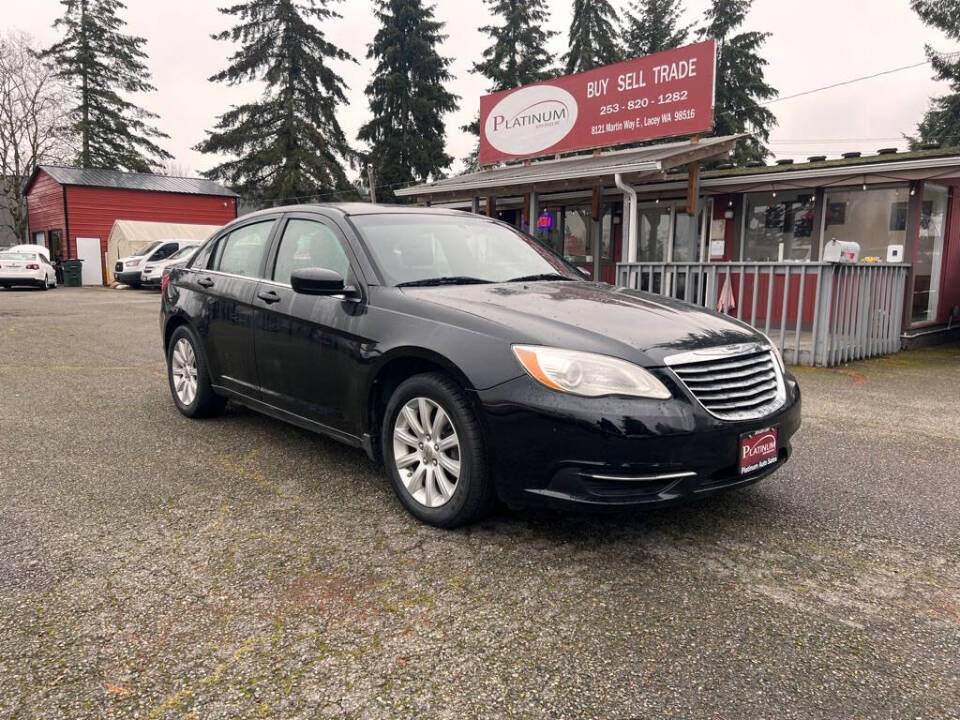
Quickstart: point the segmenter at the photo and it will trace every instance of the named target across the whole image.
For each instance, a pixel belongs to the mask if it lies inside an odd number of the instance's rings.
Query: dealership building
[[[528,231],[595,280],[693,302],[733,315],[768,334],[792,363],[830,365],[898,350],[904,342],[944,337],[960,319],[960,150],[935,147],[905,154],[888,147],[869,157],[852,152],[835,159],[816,155],[800,165],[784,159],[772,165],[756,162],[738,167],[729,162],[733,148],[748,135],[713,136],[717,43],[706,41],[486,96],[480,99],[478,171],[398,190],[397,196],[497,217]]]
[[[508,164],[400,190],[397,194],[433,205],[489,214],[529,231],[597,280],[698,302],[732,314],[767,332],[785,351],[788,361],[824,365],[895,351],[905,342],[942,337],[960,326],[960,148],[931,148],[913,153],[881,148],[874,156],[849,152],[838,158],[813,156],[805,164],[782,160],[772,165],[731,166],[726,159],[738,137],[713,137]],[[837,258],[835,240],[858,245],[859,255],[841,264],[824,261]]]

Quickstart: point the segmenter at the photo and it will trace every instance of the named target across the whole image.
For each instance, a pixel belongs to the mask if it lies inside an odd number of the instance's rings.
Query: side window
[[[247,277],[259,277],[262,261],[266,251],[270,234],[274,221],[269,221],[256,223],[239,228],[221,239],[217,244],[216,254],[212,268],[219,271]]]
[[[209,265],[210,258],[218,243],[216,242],[207,243],[201,250],[199,250],[192,262],[187,265],[191,268],[200,270],[207,269]]]
[[[176,243],[166,243],[156,250],[155,250],[150,259],[156,261],[163,260],[169,257],[179,249],[179,245]]]
[[[272,280],[289,285],[292,272],[298,269],[319,267],[336,271],[349,283],[350,263],[348,257],[339,239],[333,230],[322,222],[298,219],[291,219],[286,225],[278,252]]]

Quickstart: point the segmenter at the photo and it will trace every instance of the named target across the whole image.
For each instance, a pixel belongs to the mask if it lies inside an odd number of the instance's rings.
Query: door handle
[[[199,285],[205,288],[209,288],[214,285],[214,281],[209,277],[205,277],[198,280]]]
[[[276,291],[269,290],[271,291],[263,291],[257,294],[257,297],[261,300],[269,304],[271,304],[279,301],[280,297]]]

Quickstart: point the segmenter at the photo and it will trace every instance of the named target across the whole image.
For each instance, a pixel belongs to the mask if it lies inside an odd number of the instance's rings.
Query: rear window
[[[37,261],[37,255],[32,253],[0,253],[0,259],[7,260],[30,261]]]

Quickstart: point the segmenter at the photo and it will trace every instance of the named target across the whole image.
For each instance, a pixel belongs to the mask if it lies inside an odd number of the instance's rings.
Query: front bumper
[[[137,270],[135,271],[115,272],[114,278],[117,283],[128,285],[141,285],[141,270]]]
[[[801,425],[801,399],[798,384],[788,373],[785,377],[787,401],[776,413],[756,420],[731,422],[714,418],[665,370],[657,374],[675,395],[666,401],[632,398],[583,398],[552,391],[524,376],[477,394],[498,495],[511,506],[622,508],[665,505],[755,483],[786,463],[792,451],[791,438]],[[775,463],[751,474],[739,474],[740,439],[743,434],[774,426],[778,429],[778,459]]]

